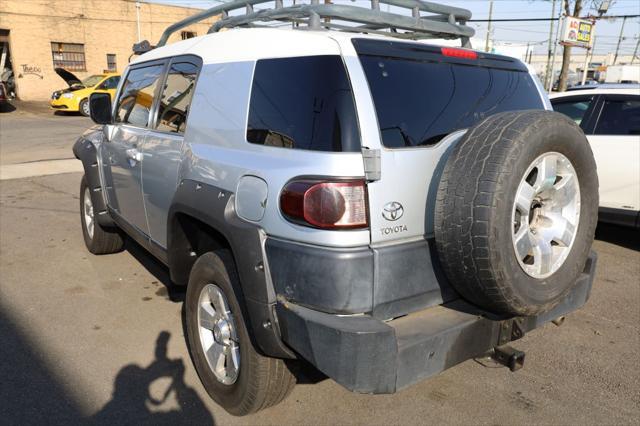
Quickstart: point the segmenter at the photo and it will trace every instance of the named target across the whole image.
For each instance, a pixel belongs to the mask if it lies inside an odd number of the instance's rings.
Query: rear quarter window
[[[334,55],[257,60],[252,87],[246,138],[250,143],[276,147],[320,151],[341,152],[346,151],[355,152],[360,150],[359,132],[352,92],[345,68],[340,56]]]

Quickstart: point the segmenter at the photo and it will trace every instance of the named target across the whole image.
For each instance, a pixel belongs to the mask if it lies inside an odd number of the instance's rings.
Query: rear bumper
[[[537,316],[512,318],[492,318],[470,305],[460,300],[422,310],[392,321],[384,322],[367,315],[345,316],[323,313],[281,300],[276,306],[283,340],[317,368],[348,389],[359,393],[392,393],[473,357],[482,356],[493,348],[522,337],[523,333],[536,328],[554,319],[568,314],[584,305],[589,298],[595,272],[597,256],[592,252],[578,281],[572,290],[561,303],[550,311]]]

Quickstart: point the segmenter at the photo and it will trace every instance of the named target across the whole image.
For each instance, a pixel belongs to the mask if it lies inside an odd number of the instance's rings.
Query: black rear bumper
[[[501,318],[493,317],[460,300],[422,310],[391,321],[385,322],[366,315],[343,316],[323,313],[281,300],[276,306],[283,339],[302,356],[334,380],[352,391],[364,393],[393,393],[420,380],[434,375],[465,360],[483,355],[492,349],[522,337],[523,333],[536,328],[554,319],[565,315],[583,306],[589,298],[595,272],[597,255],[592,252],[578,281],[572,290],[561,303],[548,312],[533,317]]]

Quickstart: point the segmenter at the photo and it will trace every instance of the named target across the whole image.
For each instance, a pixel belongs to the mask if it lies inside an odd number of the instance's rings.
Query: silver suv
[[[598,184],[593,156],[582,132],[574,122],[553,111],[536,77],[517,59],[471,50],[467,41],[474,31],[464,24],[472,16],[466,10],[413,0],[379,0],[397,7],[410,7],[413,17],[379,11],[379,1],[373,1],[371,10],[354,6],[309,4],[254,11],[251,6],[266,0],[246,0],[224,4],[169,27],[157,47],[135,58],[126,69],[113,102],[104,94],[91,95],[91,117],[101,126],[88,130],[74,145],[74,153],[84,164],[80,204],[83,235],[90,252],[101,255],[122,250],[125,233],[168,266],[174,284],[186,286],[186,327],[192,360],[208,394],[228,411],[239,416],[273,405],[284,399],[296,381],[288,366],[302,358],[348,389],[364,393],[392,393],[465,360],[489,353],[514,370],[523,364],[524,354],[506,345],[532,329],[581,307],[590,295],[596,256],[590,250],[597,216]],[[163,46],[170,34],[191,23],[221,13],[209,35]],[[413,40],[427,37],[460,38],[465,48],[435,46]],[[293,28],[238,28],[267,20],[294,21]],[[231,15],[227,12],[246,7],[246,15]]]

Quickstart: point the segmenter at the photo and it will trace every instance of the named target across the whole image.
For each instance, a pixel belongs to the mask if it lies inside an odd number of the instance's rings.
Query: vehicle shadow
[[[140,264],[164,286],[155,294],[162,296],[166,296],[170,301],[178,303],[185,301],[186,291],[186,287],[174,284],[170,278],[169,269],[163,264],[150,254],[140,245],[130,238],[126,237],[125,242],[125,250],[131,254]]]
[[[640,230],[616,225],[599,222],[596,229],[595,238],[597,240],[604,241],[637,251],[640,251]]]
[[[12,103],[6,102],[4,103],[0,103],[0,113],[9,113],[14,111],[17,109]]]
[[[69,111],[55,110],[53,113],[53,115],[57,116],[78,117],[83,117],[83,115],[79,112]]]
[[[295,376],[297,385],[316,384],[328,379],[328,377],[314,366],[305,360],[301,358],[299,360],[285,361],[287,367],[291,373]]]
[[[170,277],[168,268],[149,253],[145,249],[132,239],[127,237],[125,240],[125,250],[131,254],[140,264],[165,287],[161,290],[166,290],[168,299],[176,303],[184,302],[186,297],[186,286],[180,286],[173,283]],[[298,360],[286,360],[287,367],[296,378],[297,384],[316,384],[329,378],[311,364],[302,359]],[[187,338],[186,317],[184,303],[181,310],[182,326],[185,343],[189,348],[189,343]]]
[[[126,424],[181,424],[186,423],[208,425],[214,425],[214,419],[202,400],[194,389],[188,386],[184,381],[185,368],[182,358],[173,359],[167,358],[167,345],[171,334],[163,330],[159,335],[156,342],[155,359],[146,367],[142,367],[136,364],[130,364],[123,367],[115,377],[112,398],[104,407],[88,419],[88,424],[101,425]],[[151,388],[153,383],[162,378],[170,380],[169,384],[159,396],[152,395]],[[173,394],[179,408],[165,410],[160,410],[170,399]]]

